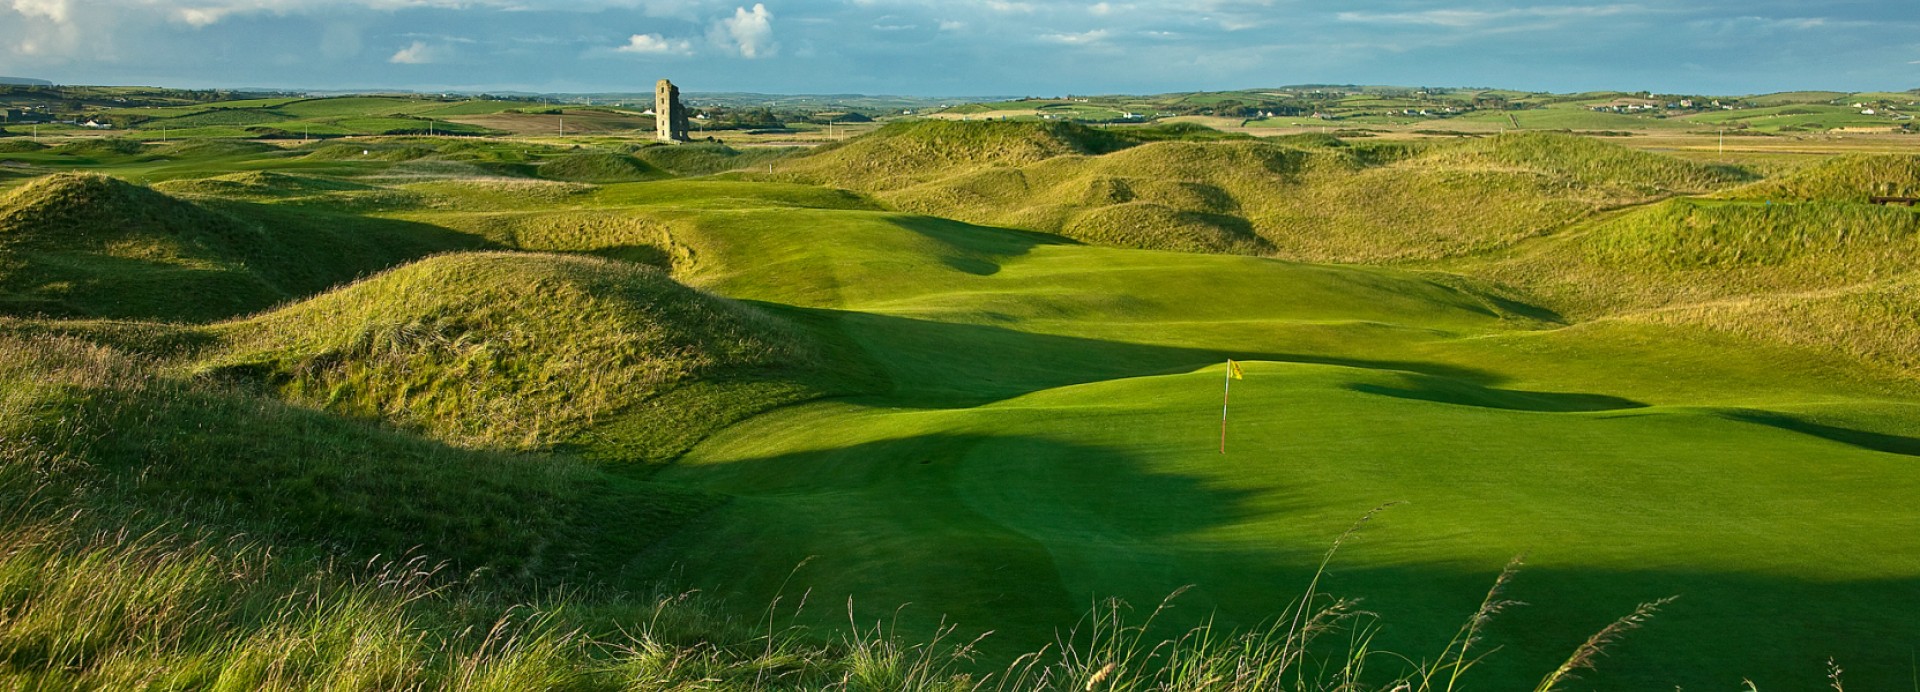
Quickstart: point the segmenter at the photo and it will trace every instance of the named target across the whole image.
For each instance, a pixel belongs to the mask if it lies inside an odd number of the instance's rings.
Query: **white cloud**
[[[1023,2],[1012,2],[1005,0],[987,0],[984,6],[995,12],[1005,14],[1032,14],[1036,9],[1033,5]]]
[[[197,28],[209,26],[222,20],[231,10],[224,8],[212,8],[182,8],[176,11],[175,16],[177,20]]]
[[[1337,13],[1336,18],[1344,22],[1387,24],[1404,24],[1437,26],[1453,28],[1471,28],[1502,20],[1534,18],[1586,18],[1612,16],[1646,11],[1646,8],[1636,5],[1613,5],[1556,7],[1528,7],[1499,10],[1441,9],[1412,12],[1362,12],[1350,11]]]
[[[13,0],[11,4],[14,10],[20,14],[29,17],[41,17],[57,23],[66,23],[70,16],[68,0]]]
[[[960,31],[967,28],[967,23],[963,21],[953,20],[940,20],[938,26],[941,31]]]
[[[1080,33],[1058,33],[1046,34],[1041,37],[1049,41],[1071,45],[1086,45],[1101,42],[1107,38],[1111,33],[1103,28]]]
[[[652,55],[665,55],[674,54],[683,55],[692,53],[691,41],[681,39],[667,39],[658,34],[635,34],[630,37],[628,43],[615,49],[619,52]]]
[[[1107,2],[1101,2],[1088,7],[1091,14],[1103,16],[1111,13],[1113,9],[1112,5]]]
[[[435,62],[441,57],[441,50],[429,45],[422,41],[415,41],[408,46],[396,52],[390,57],[388,62],[395,64],[427,64]]]
[[[709,36],[717,43],[737,52],[743,57],[751,59],[773,55],[779,47],[773,41],[773,16],[763,4],[756,3],[751,10],[743,7],[737,8],[733,16],[715,22]]]

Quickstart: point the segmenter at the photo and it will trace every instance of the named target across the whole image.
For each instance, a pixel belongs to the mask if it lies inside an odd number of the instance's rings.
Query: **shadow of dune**
[[[1525,391],[1500,389],[1476,385],[1459,379],[1428,376],[1409,375],[1404,378],[1410,386],[1400,387],[1364,383],[1348,384],[1347,389],[1367,394],[1447,404],[1506,410],[1544,412],[1594,412],[1645,408],[1648,404],[1623,398],[1599,394]]]
[[[1759,410],[1738,410],[1721,414],[1726,418],[1737,421],[1761,425],[1820,438],[1873,451],[1909,456],[1920,457],[1920,438],[1880,433],[1821,424],[1786,414]]]
[[[756,303],[773,311],[802,315],[813,324],[831,324],[865,354],[865,359],[888,378],[892,386],[882,396],[887,405],[926,408],[975,406],[1054,388],[1117,379],[1179,373],[1222,363],[1227,359],[1323,365],[1410,373],[1486,385],[1496,384],[1505,379],[1497,373],[1438,362],[1355,358],[1294,353],[1188,348],[1035,333],[989,325],[943,322],[852,311],[789,307]]]

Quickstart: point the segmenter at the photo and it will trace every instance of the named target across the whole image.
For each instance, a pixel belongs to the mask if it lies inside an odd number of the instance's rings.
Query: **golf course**
[[[0,138],[0,523],[0,681],[25,689],[1227,689],[1900,690],[1920,681],[1920,208],[1869,201],[1920,196],[1913,135],[1740,140],[1730,153],[1674,120],[1634,138],[1542,130],[1364,136],[1176,122],[1100,127],[1053,121],[901,118],[823,142],[748,137],[675,145],[645,143],[610,109],[572,139],[525,133],[505,103],[409,104],[402,134],[352,129],[392,115],[381,98],[252,101],[185,112],[198,134]],[[259,138],[257,107],[331,126],[327,139]],[[408,123],[433,114],[459,122],[428,137]]]

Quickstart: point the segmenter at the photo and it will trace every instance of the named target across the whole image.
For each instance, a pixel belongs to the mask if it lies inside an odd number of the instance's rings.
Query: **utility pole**
[[[1719,154],[1724,155],[1724,145],[1725,129],[1721,128],[1719,132]]]
[[[559,136],[564,138],[565,134],[564,125],[564,113],[563,111],[559,113]]]

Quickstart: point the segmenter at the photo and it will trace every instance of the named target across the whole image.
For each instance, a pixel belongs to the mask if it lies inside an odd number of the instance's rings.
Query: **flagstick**
[[[1223,405],[1221,421],[1220,453],[1224,455],[1226,451],[1227,417],[1228,403],[1230,400],[1230,393],[1232,377],[1232,366],[1230,361],[1226,369],[1225,387],[1223,393]]]

